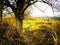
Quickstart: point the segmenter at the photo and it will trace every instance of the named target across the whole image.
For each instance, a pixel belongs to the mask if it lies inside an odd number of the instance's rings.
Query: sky
[[[30,6],[26,9],[25,14],[30,13],[28,14],[32,17],[60,17],[60,0],[55,1],[57,0],[48,0],[49,2],[50,3],[54,5],[51,6],[45,3],[41,2],[37,2]],[[7,15],[8,13],[5,8],[3,11],[3,13]],[[15,1],[14,0],[10,1],[12,0],[9,0],[11,4]],[[11,8],[7,7],[9,8],[7,9],[11,9],[9,10],[9,12],[12,12],[10,10],[11,10],[13,10]]]
[[[32,17],[60,17],[60,10],[59,12],[60,6],[59,8],[60,4],[60,0],[56,1],[58,2],[54,2],[57,3],[52,6],[49,5],[45,3],[41,2],[37,2],[35,3],[29,7],[27,9],[25,12],[25,13],[29,12],[29,15]],[[52,3],[51,1],[50,3]],[[58,5],[58,3],[59,3],[59,4]]]

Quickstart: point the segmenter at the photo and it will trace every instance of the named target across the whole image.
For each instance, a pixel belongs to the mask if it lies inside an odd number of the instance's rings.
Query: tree
[[[11,4],[11,2],[9,0],[4,0],[4,5],[6,5],[7,7],[11,7],[12,10],[12,9],[16,17],[20,22],[21,23],[21,28],[22,28],[22,23],[23,23],[22,21],[23,21],[23,18],[24,18],[24,12],[31,5],[36,2],[38,0],[34,1],[34,0],[14,0],[14,2],[12,2],[13,4]],[[33,1],[33,3],[30,2]],[[15,7],[15,5],[18,7]],[[16,4],[15,4],[16,3]],[[15,4],[15,5],[14,4]]]

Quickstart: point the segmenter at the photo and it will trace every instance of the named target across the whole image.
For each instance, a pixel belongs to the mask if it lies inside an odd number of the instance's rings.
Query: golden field
[[[59,45],[60,44],[60,41],[59,41],[60,40],[60,19],[55,19],[55,18],[34,18],[34,17],[26,17],[26,18],[25,17],[22,24],[22,29],[21,29],[21,25],[19,20],[18,21],[14,14],[12,13],[11,15],[6,16],[2,17],[2,24],[3,24],[3,27],[2,28],[6,27],[5,28],[8,28],[6,29],[7,31],[5,32],[5,34],[2,34],[6,36],[5,38],[8,38],[8,40],[13,41],[11,39],[14,39],[15,40],[15,38],[9,36],[12,35],[14,36],[13,34],[15,34],[16,35],[16,33],[13,31],[16,30],[18,33],[17,35],[19,34],[19,38],[17,39],[17,42],[19,39],[22,40],[22,42],[27,43],[23,45],[30,45],[31,42],[31,45],[38,45],[38,44],[41,44],[42,45],[46,44],[46,45],[49,45],[51,41],[51,45],[53,45],[52,43],[54,43],[54,45]],[[8,24],[8,26],[5,25],[5,24]],[[22,37],[22,39],[20,39],[20,37]],[[9,27],[11,27],[10,29]],[[46,37],[46,35],[48,36]],[[47,39],[46,41],[45,39]],[[19,44],[16,44],[19,45]],[[10,32],[12,32],[10,33]],[[50,35],[50,34],[52,34]],[[40,39],[38,40],[38,39]],[[32,41],[34,41],[32,42]],[[16,42],[16,43],[18,43]],[[12,34],[11,33],[12,33]],[[32,40],[33,39],[33,40]],[[44,42],[44,43],[43,43]]]

